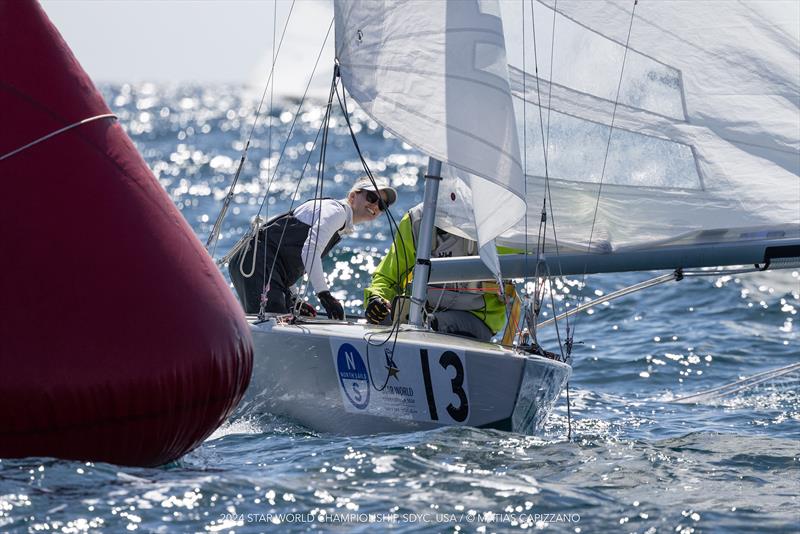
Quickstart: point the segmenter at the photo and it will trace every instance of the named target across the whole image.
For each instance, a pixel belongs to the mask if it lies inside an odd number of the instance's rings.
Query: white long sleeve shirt
[[[310,281],[316,293],[330,290],[322,266],[322,254],[325,248],[336,232],[342,235],[353,233],[353,211],[347,200],[322,199],[307,201],[294,210],[294,217],[311,227],[302,249],[302,260]]]

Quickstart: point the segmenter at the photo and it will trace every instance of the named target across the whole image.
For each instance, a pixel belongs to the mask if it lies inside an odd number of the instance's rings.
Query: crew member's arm
[[[372,277],[370,286],[365,289],[364,307],[366,307],[371,296],[376,295],[391,302],[394,297],[405,288],[409,274],[413,269],[416,255],[410,217],[406,214],[400,221],[395,238],[387,255],[382,259]]]
[[[326,199],[319,202],[318,206],[315,206],[317,214],[311,223],[311,227],[301,252],[302,261],[314,291],[318,294],[329,290],[322,264],[321,257],[326,246],[337,231],[344,227],[347,219],[345,208],[337,201]]]

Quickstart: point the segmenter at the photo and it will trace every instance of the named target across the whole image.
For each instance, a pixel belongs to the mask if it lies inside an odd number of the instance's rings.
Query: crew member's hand
[[[329,291],[324,291],[316,294],[327,313],[328,318],[336,320],[344,320],[345,317],[343,308],[340,302],[332,296]]]
[[[297,309],[299,316],[308,317],[316,317],[317,313],[314,307],[306,301],[302,300],[295,304],[295,309]]]
[[[294,316],[313,317],[317,315],[315,308],[296,294],[291,294],[287,297],[290,309]]]
[[[368,321],[373,324],[381,324],[390,312],[391,306],[389,301],[378,295],[371,295],[368,301],[365,314]]]

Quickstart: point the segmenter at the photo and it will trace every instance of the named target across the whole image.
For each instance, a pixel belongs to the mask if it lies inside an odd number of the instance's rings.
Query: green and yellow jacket
[[[411,285],[416,257],[416,246],[422,210],[419,204],[411,209],[401,220],[393,243],[389,251],[379,264],[372,276],[371,285],[365,289],[364,306],[368,303],[369,297],[376,294],[391,302],[397,294],[410,295]],[[491,282],[429,285],[427,305],[429,309],[448,310],[466,310],[482,320],[493,333],[500,332],[506,321],[506,305],[497,290],[497,284]],[[435,229],[431,257],[455,257],[471,255],[478,255],[477,243],[439,230]],[[499,253],[509,253],[513,250],[498,247]]]

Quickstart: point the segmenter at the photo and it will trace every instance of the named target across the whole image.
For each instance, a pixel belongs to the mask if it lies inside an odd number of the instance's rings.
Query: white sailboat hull
[[[279,325],[273,320],[251,325],[255,349],[253,376],[246,399],[269,413],[288,417],[316,431],[350,435],[412,431],[452,425],[494,428],[529,434],[539,431],[570,376],[571,366],[546,358],[507,350],[500,346],[459,337],[405,328],[394,337],[387,328],[362,324],[316,321],[295,325]]]

